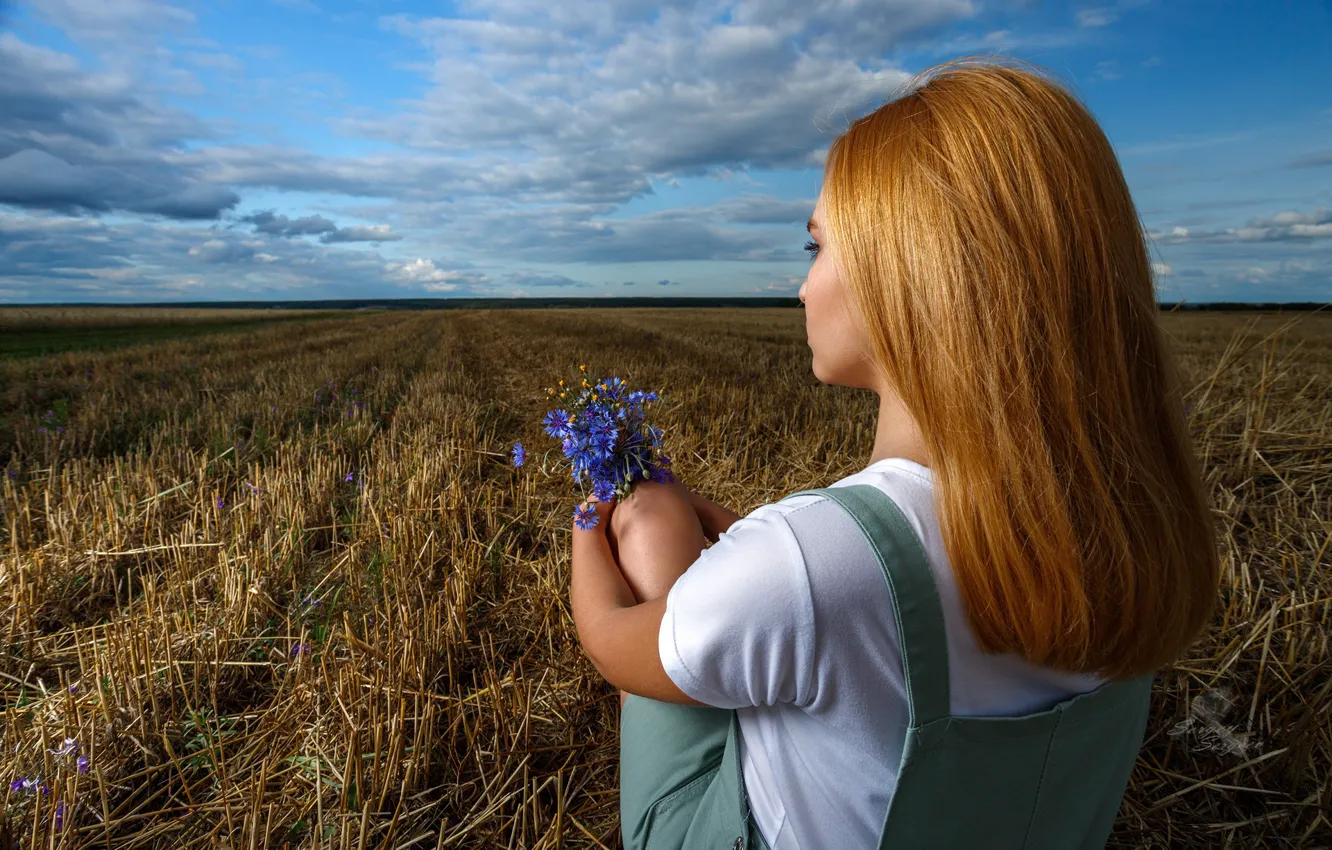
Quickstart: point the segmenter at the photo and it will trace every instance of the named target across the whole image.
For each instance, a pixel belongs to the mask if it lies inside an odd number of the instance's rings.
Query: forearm
[[[710,542],[716,543],[721,533],[727,531],[734,523],[740,519],[740,515],[696,493],[689,491],[689,498],[698,516],[706,536]]]
[[[600,662],[595,653],[600,651],[600,631],[607,617],[622,609],[635,606],[637,602],[613,556],[605,533],[600,530],[577,530],[573,532],[570,598],[574,622],[584,651],[596,666]]]

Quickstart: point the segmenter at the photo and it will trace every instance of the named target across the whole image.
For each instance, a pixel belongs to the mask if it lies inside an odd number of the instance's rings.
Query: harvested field
[[[863,467],[872,444],[876,398],[867,391],[821,385],[811,372],[801,310],[547,310],[338,313],[98,351],[0,360],[0,757],[7,829],[27,847],[320,847],[618,847],[618,695],[582,655],[568,605],[570,521],[575,495],[565,472],[540,473],[539,454],[559,446],[542,432],[546,388],[586,367],[663,397],[650,411],[682,483],[742,514],[799,489],[824,486]],[[1224,563],[1217,619],[1192,653],[1159,676],[1149,729],[1110,847],[1332,847],[1332,313],[1284,315],[1172,314],[1161,317],[1182,365],[1194,439],[1206,473]],[[522,439],[528,466],[513,469],[508,450]]]

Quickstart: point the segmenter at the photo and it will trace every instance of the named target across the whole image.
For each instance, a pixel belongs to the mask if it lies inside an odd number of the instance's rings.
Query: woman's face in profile
[[[797,294],[804,304],[807,341],[812,351],[813,371],[817,379],[826,384],[868,388],[872,388],[871,370],[862,353],[869,350],[867,336],[861,324],[853,317],[855,308],[845,284],[836,268],[836,246],[831,243],[825,228],[823,195],[822,190],[811,218],[810,239],[818,247],[805,282]]]

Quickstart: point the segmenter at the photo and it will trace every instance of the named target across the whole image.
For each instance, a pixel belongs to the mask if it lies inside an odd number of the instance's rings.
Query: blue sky
[[[106,302],[464,296],[795,295],[808,269],[804,227],[820,188],[825,148],[849,123],[884,102],[907,76],[959,55],[988,53],[1025,59],[1054,71],[1088,105],[1114,145],[1152,242],[1159,301],[1332,301],[1332,11],[1326,2],[1272,4],[1127,0],[1089,4],[964,0],[764,0],[676,4],[629,0],[479,0],[455,3],[405,0],[0,0],[0,303]]]

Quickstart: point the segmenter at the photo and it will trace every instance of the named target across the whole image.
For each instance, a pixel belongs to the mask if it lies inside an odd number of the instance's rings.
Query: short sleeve
[[[659,653],[666,673],[685,694],[702,703],[721,708],[736,708],[783,703],[808,704],[815,652],[813,608],[809,582],[800,548],[782,513],[765,504],[736,522],[677,579],[669,592],[659,635]]]

